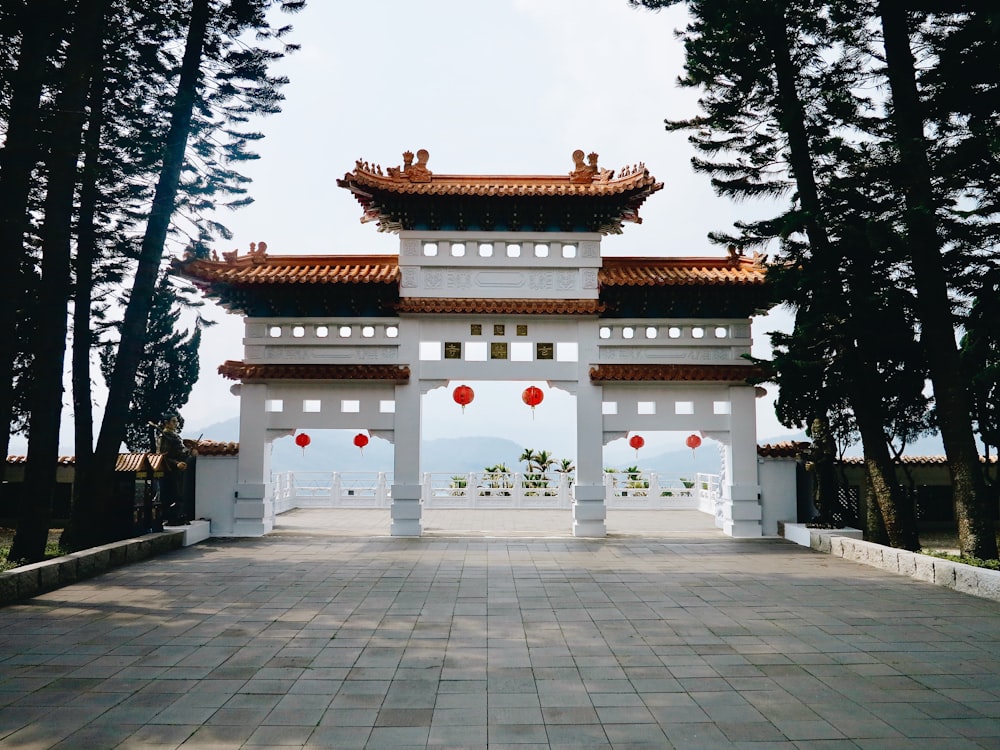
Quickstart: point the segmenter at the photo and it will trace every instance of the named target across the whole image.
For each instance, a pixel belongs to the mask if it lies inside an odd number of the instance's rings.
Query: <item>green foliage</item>
[[[182,330],[178,327],[183,308],[200,306],[200,302],[188,299],[172,284],[171,277],[162,275],[157,286],[141,363],[138,371],[130,407],[125,442],[130,451],[139,452],[156,450],[150,436],[150,423],[160,424],[166,414],[178,413],[187,401],[200,370],[198,351],[201,341],[201,331],[206,323],[198,316],[192,331]],[[115,347],[106,344],[101,352],[101,368],[106,378],[111,374],[115,360]]]
[[[923,554],[973,566],[993,570],[1000,570],[1000,560],[996,559],[983,559],[972,556],[968,556],[956,555],[949,553],[934,551],[923,551]]]

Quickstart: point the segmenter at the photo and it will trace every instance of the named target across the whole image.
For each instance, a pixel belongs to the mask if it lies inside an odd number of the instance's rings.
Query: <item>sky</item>
[[[713,194],[707,176],[695,174],[689,164],[693,151],[684,133],[666,133],[663,120],[697,115],[697,92],[678,88],[684,53],[674,33],[686,23],[682,8],[655,13],[630,8],[625,0],[423,0],[368,0],[360,4],[311,0],[302,13],[280,19],[294,24],[291,40],[302,46],[276,69],[289,77],[282,112],[254,123],[266,137],[257,145],[260,159],[240,169],[252,179],[253,205],[216,216],[234,232],[233,240],[216,243],[217,251],[248,250],[251,242],[266,241],[269,255],[396,253],[398,237],[360,223],[361,209],[349,192],[334,184],[361,159],[386,166],[400,165],[402,151],[428,149],[430,170],[455,174],[563,174],[571,170],[573,150],[597,151],[601,167],[615,169],[642,161],[665,187],[644,203],[642,225],[626,224],[624,234],[604,238],[601,251],[607,256],[717,256],[725,251],[709,244],[707,234],[766,212],[767,205],[734,204]],[[476,407],[461,413],[444,388],[427,395],[424,402],[424,437],[487,435],[509,438],[568,455],[562,446],[572,439],[572,398],[551,390],[532,421],[528,410],[507,408],[526,384],[476,384]],[[183,413],[186,434],[238,415],[238,400],[215,370],[226,359],[242,359],[242,320],[210,303],[205,313],[219,324],[205,331],[200,378]],[[754,321],[755,355],[768,353],[766,331],[787,328],[787,316],[774,314]],[[773,418],[773,394],[758,401],[758,436],[788,434]],[[647,436],[647,449],[677,448],[676,435]]]

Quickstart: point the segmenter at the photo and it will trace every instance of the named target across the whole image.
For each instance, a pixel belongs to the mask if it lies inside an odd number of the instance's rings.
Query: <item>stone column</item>
[[[755,389],[750,386],[730,386],[731,420],[729,440],[725,453],[725,476],[723,487],[722,528],[726,534],[735,537],[758,537],[762,535],[760,494],[761,490],[758,475]]]
[[[604,439],[602,405],[603,397],[603,386],[592,384],[589,374],[590,364],[598,360],[598,321],[586,321],[579,324],[579,373],[575,391],[577,431],[576,482],[573,488],[573,535],[580,537],[606,537],[606,511],[603,463],[603,443]]]
[[[391,536],[421,536],[421,509],[420,445],[421,391],[419,381],[395,386],[394,456],[394,475],[392,487],[391,518]]]
[[[240,421],[237,483],[234,492],[233,536],[261,536],[273,530],[273,497],[270,482],[270,444],[267,439],[265,403],[268,387],[263,384],[245,384],[240,385]]]

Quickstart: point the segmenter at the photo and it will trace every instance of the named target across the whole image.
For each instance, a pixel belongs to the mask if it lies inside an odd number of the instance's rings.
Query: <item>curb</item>
[[[64,556],[43,561],[0,572],[0,606],[25,599],[107,572],[111,569],[142,560],[182,547],[186,536],[182,530],[153,533],[84,550]]]
[[[808,544],[794,537],[799,536],[789,529],[793,524],[779,523],[779,535],[789,540],[818,551],[974,596],[1000,602],[1000,572],[919,553],[884,546],[853,537],[850,533],[856,531],[851,529],[838,530],[808,529],[809,537]]]

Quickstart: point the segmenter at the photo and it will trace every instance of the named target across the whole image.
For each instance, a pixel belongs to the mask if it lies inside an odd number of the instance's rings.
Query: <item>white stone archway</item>
[[[757,473],[754,387],[749,385],[750,317],[763,299],[764,266],[732,249],[728,258],[604,258],[601,237],[638,218],[639,205],[661,187],[640,164],[615,173],[597,168],[597,155],[574,154],[575,171],[563,176],[434,176],[423,153],[416,163],[408,152],[403,167],[386,171],[362,162],[338,184],[354,193],[369,219],[400,236],[399,256],[268,256],[262,242],[246,256],[186,260],[180,271],[245,317],[244,360],[222,365],[222,374],[239,382],[241,424],[233,535],[260,535],[271,531],[272,491],[269,485],[268,446],[273,437],[298,429],[364,428],[394,442],[391,533],[402,537],[421,534],[421,394],[452,380],[542,380],[575,395],[577,476],[574,485],[573,534],[604,537],[606,515],[602,455],[606,440],[632,429],[702,431],[726,445],[719,525],[733,536],[760,536],[761,502]]]

